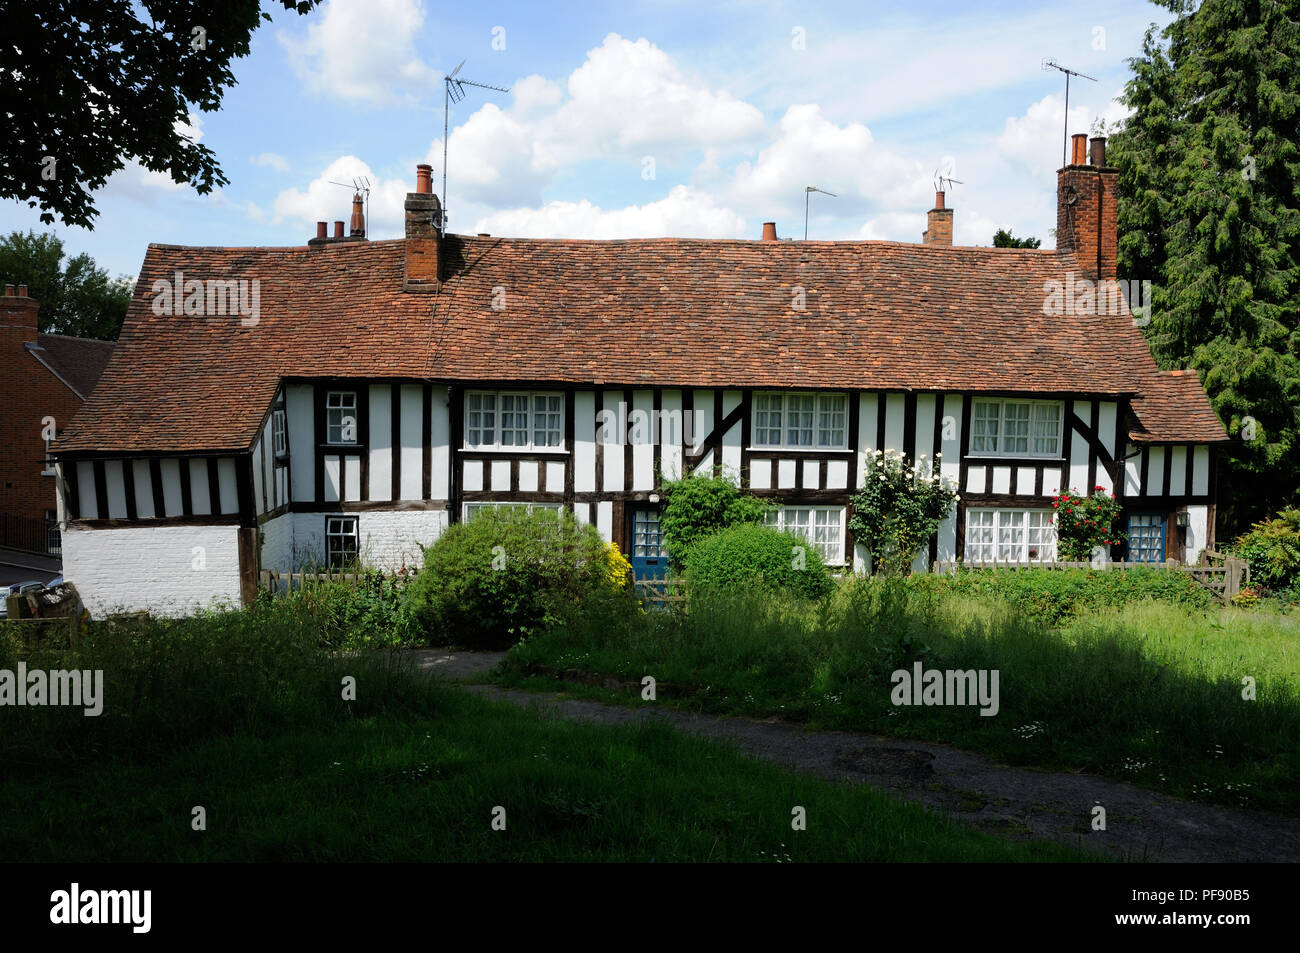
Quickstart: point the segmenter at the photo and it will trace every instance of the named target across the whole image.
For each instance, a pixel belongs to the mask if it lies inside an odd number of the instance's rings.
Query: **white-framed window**
[[[465,442],[469,449],[563,449],[564,401],[562,394],[526,392],[470,392],[466,394],[465,417]]]
[[[967,510],[965,558],[966,563],[995,562],[1026,563],[1055,561],[1056,555],[1056,537],[1052,510],[989,508]]]
[[[347,445],[357,443],[357,396],[355,392],[347,391],[331,391],[327,393],[326,410],[326,439],[329,444]]]
[[[327,565],[331,568],[340,568],[353,562],[356,558],[359,550],[358,539],[358,516],[326,516],[326,555]]]
[[[808,540],[820,553],[824,562],[830,565],[844,564],[844,509],[837,507],[783,507],[768,511],[765,516],[766,524],[780,530],[794,533]]]
[[[844,394],[761,392],[754,395],[753,414],[753,446],[787,449],[847,449],[848,396]]]
[[[495,507],[525,507],[530,511],[537,509],[557,512],[557,520],[564,504],[556,503],[532,502],[511,502],[481,502],[464,504],[464,521],[468,521],[483,511]]]
[[[285,456],[288,451],[287,444],[286,413],[284,409],[278,408],[273,411],[271,421],[273,452],[274,456],[279,457]]]
[[[973,400],[971,427],[970,455],[1060,457],[1062,450],[1063,402],[986,399]]]

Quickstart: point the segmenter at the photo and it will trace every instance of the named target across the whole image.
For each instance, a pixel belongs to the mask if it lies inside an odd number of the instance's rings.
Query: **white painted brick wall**
[[[429,545],[440,536],[448,523],[446,510],[392,511],[367,510],[359,513],[359,550],[363,565],[393,571],[405,566],[421,567],[423,560],[421,545]],[[310,563],[324,564],[326,557],[324,532],[326,517],[325,513],[295,513],[283,515],[263,525],[261,564],[263,569],[297,570]]]
[[[237,530],[235,526],[165,526],[106,529],[67,528],[62,537],[64,577],[73,583],[92,617],[99,618],[113,612],[147,611],[160,616],[181,616],[223,601],[238,607],[240,600]],[[202,550],[202,568],[196,568],[196,546]]]

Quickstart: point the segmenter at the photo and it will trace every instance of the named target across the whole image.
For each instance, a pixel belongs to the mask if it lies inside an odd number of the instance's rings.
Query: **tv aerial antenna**
[[[465,62],[464,58],[449,75],[444,76],[444,145],[442,211],[444,229],[447,218],[447,157],[449,126],[449,108],[452,103],[459,103],[467,96],[466,87],[476,87],[499,92],[509,92],[509,88],[505,88],[457,77]]]
[[[805,187],[805,231],[804,240],[807,240],[808,235],[809,205],[810,197],[813,192],[827,195],[831,197],[837,197],[836,193],[831,193],[811,185]]]
[[[370,227],[370,211],[369,206],[371,186],[368,177],[364,176],[353,177],[352,184],[330,180],[326,180],[331,184],[351,189],[356,194],[360,194],[363,198],[367,234]]]
[[[1065,94],[1065,111],[1063,135],[1063,151],[1062,166],[1064,167],[1067,163],[1068,123],[1069,82],[1071,76],[1075,76],[1092,81],[1097,82],[1096,78],[1066,68],[1058,64],[1054,58],[1047,57],[1042,60],[1042,70],[1048,70],[1055,69],[1065,74],[1066,79]]]

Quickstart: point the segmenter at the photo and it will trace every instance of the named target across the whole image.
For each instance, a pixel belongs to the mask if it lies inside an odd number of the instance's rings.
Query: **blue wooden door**
[[[667,574],[667,554],[663,541],[663,536],[660,524],[660,512],[658,507],[637,507],[632,509],[632,547],[629,559],[635,578],[665,578]]]

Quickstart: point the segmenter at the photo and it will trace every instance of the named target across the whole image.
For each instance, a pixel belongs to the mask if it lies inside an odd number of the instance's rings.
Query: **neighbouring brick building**
[[[38,332],[39,302],[27,296],[26,286],[6,284],[0,303],[0,551],[0,584],[10,575],[32,577],[23,571],[24,553],[58,554],[57,492],[54,462],[47,459],[47,437],[68,424],[96,384],[113,351],[113,343]],[[33,564],[32,569],[45,568],[43,564]]]
[[[214,599],[249,599],[260,567],[287,569],[352,560],[389,568],[420,562],[422,545],[489,504],[565,508],[620,545],[639,574],[663,569],[659,511],[663,479],[721,471],[748,491],[776,500],[775,524],[805,536],[831,565],[858,570],[867,558],[848,527],[868,454],[894,449],[958,488],[960,499],[919,557],[917,569],[941,560],[1036,562],[1055,558],[1052,493],[1101,487],[1119,497],[1129,542],[1110,557],[1191,561],[1213,544],[1216,449],[1227,438],[1195,374],[1159,371],[1126,301],[1093,308],[1116,278],[1115,169],[1105,164],[1105,140],[1075,136],[1072,161],[1057,173],[1058,228],[1056,249],[955,247],[952,211],[938,195],[922,242],[782,241],[768,222],[761,240],[536,240],[447,234],[426,165],[406,199],[404,239],[368,242],[358,198],[351,226],[288,248],[149,247],[117,350],[98,389],[58,441],[66,573],[95,614],[119,608],[180,612]],[[226,308],[235,294],[256,313]]]

